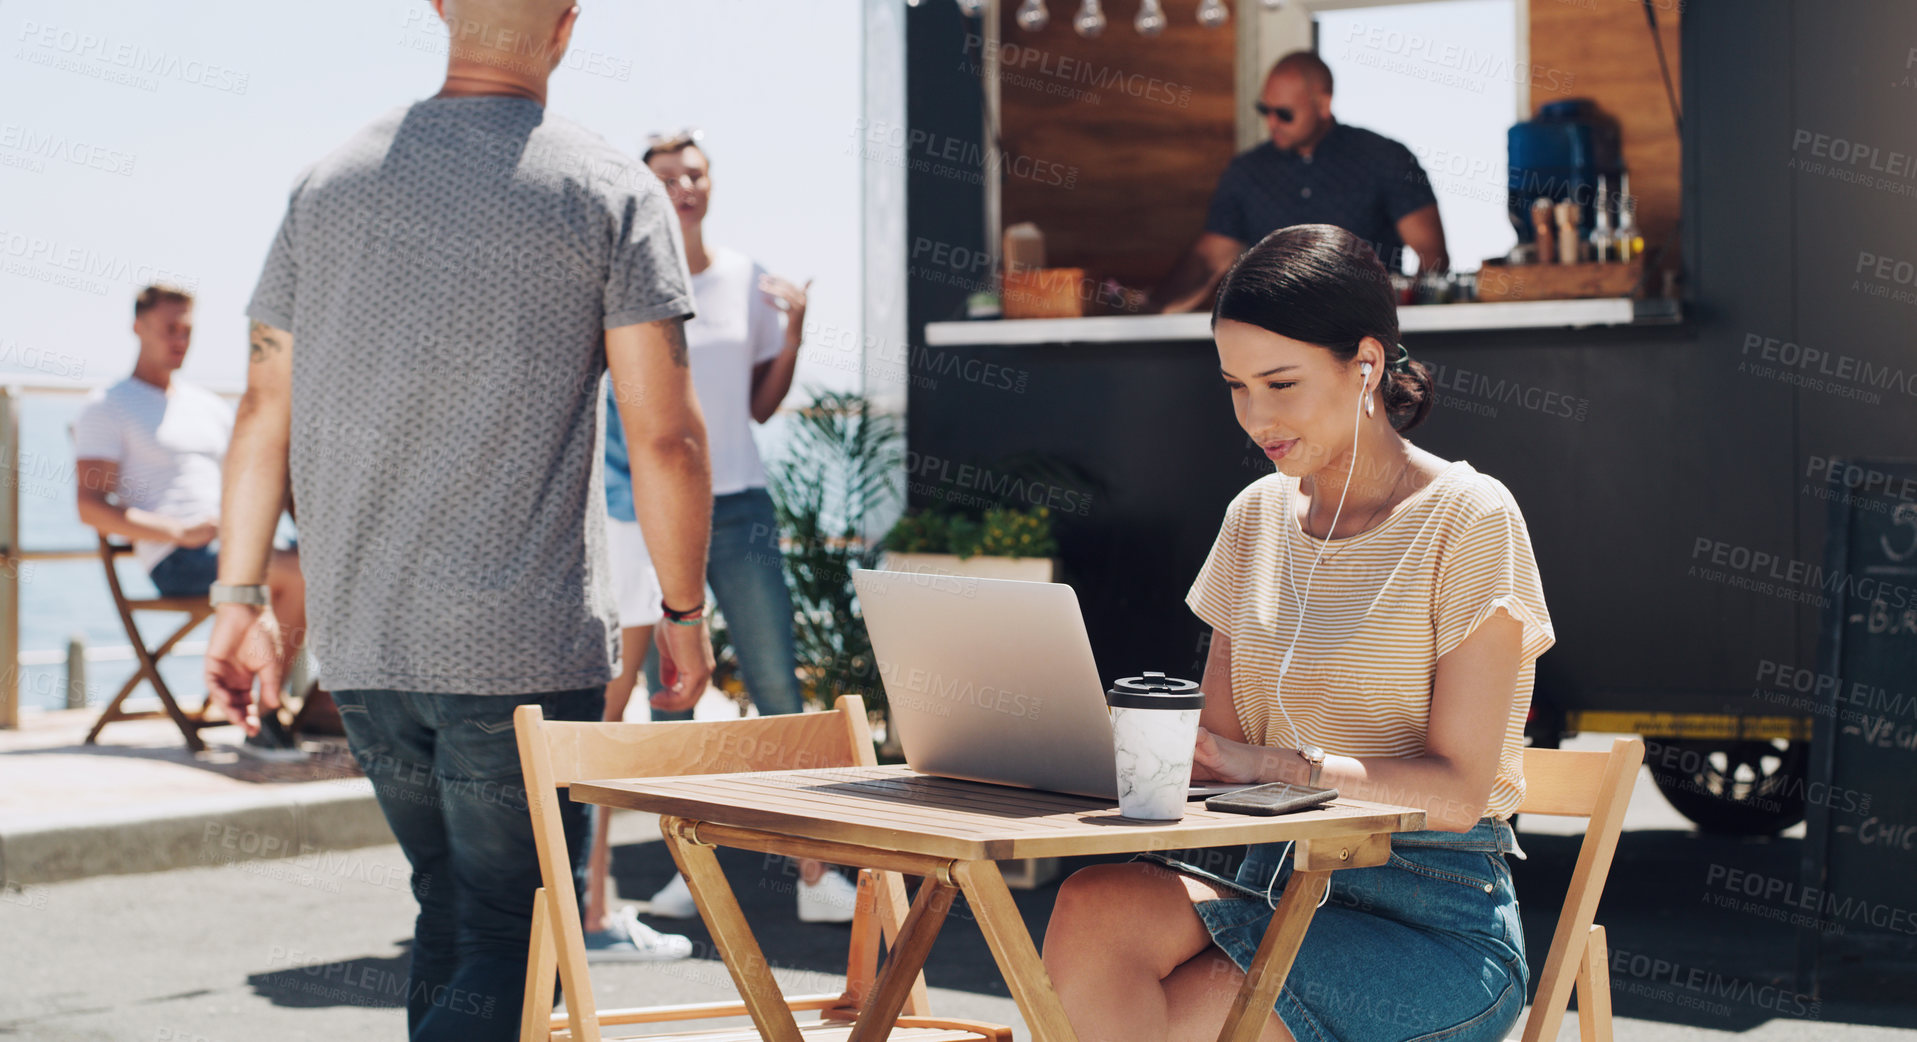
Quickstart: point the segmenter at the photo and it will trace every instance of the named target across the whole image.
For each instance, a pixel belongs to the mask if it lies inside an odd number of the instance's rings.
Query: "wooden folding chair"
[[[1614,856],[1626,810],[1645,751],[1642,740],[1617,738],[1609,752],[1527,749],[1522,753],[1526,795],[1517,811],[1524,814],[1588,817],[1589,821],[1563,906],[1522,1035],[1522,1042],[1556,1040],[1574,986],[1578,997],[1578,1020],[1582,1042],[1611,1042],[1613,1036],[1605,929],[1593,920]]]
[[[604,1026],[680,1022],[749,1015],[748,1000],[599,1011],[591,988],[578,903],[555,791],[585,780],[877,765],[862,698],[843,695],[833,711],[710,722],[618,723],[546,722],[537,704],[516,709],[515,722],[543,883],[536,895],[521,1033],[521,1042],[601,1042]],[[881,943],[894,941],[909,910],[904,879],[896,872],[861,871],[843,993],[770,997],[793,1011],[816,1011],[820,1019],[798,1025],[806,1042],[844,1040],[875,980]],[[915,982],[891,1038],[900,1042],[1012,1042],[1010,1027],[931,1016],[922,973]],[[757,1038],[756,1028],[748,1027],[617,1036],[623,1038],[725,1042]],[[553,1014],[555,973],[564,986],[567,1012]]]
[[[99,551],[111,594],[139,665],[96,720],[84,740],[92,745],[107,724],[121,720],[169,717],[180,730],[189,749],[197,753],[207,748],[197,732],[203,728],[231,722],[221,717],[209,717],[210,699],[190,715],[182,709],[159,672],[158,662],[174,649],[180,640],[214,612],[206,597],[159,597],[133,600],[125,594],[116,567],[116,557],[132,552],[130,546],[114,543],[102,534],[99,539]],[[187,620],[156,646],[148,647],[133,616],[136,611],[177,612],[185,615]],[[126,712],[120,707],[142,680],[149,682],[163,706],[160,710]]]

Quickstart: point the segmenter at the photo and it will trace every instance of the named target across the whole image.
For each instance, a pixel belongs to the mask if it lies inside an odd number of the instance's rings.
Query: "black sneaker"
[[[237,748],[240,753],[261,760],[273,762],[292,762],[306,759],[308,754],[302,750],[285,727],[276,711],[262,711],[258,733],[248,736]]]

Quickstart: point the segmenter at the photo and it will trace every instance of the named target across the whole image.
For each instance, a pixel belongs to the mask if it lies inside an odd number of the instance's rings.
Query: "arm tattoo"
[[[679,368],[689,368],[688,348],[684,333],[684,319],[673,319],[664,323],[666,336],[674,365]]]
[[[261,363],[271,354],[285,350],[287,345],[283,336],[276,330],[262,322],[254,321],[250,325],[249,334],[250,346],[250,358],[253,363]]]

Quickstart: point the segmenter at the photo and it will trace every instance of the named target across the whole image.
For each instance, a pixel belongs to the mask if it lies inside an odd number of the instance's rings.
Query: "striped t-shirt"
[[[1436,662],[1502,607],[1522,625],[1521,659],[1487,815],[1508,817],[1523,799],[1522,732],[1532,693],[1535,660],[1555,642],[1523,516],[1504,484],[1458,460],[1366,532],[1333,541],[1310,584],[1303,627],[1284,682],[1281,714],[1274,682],[1298,620],[1298,604],[1322,541],[1306,535],[1297,524],[1296,479],[1277,473],[1253,482],[1230,503],[1218,539],[1186,598],[1193,611],[1231,641],[1231,675],[1234,706],[1248,742],[1292,748],[1292,724],[1307,743],[1351,757],[1414,757],[1424,753]],[[1288,542],[1296,589],[1286,575]]]

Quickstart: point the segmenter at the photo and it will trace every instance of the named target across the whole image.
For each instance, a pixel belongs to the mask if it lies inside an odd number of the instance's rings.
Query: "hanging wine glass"
[[[1089,39],[1098,37],[1107,27],[1107,20],[1102,11],[1100,0],[1083,0],[1080,10],[1074,19],[1074,29],[1082,37]]]
[[[956,0],[962,14],[967,17],[975,17],[981,14],[985,5],[985,0]]]
[[[1162,7],[1161,0],[1141,0],[1140,9],[1134,21],[1134,28],[1141,36],[1155,36],[1163,31],[1167,23]]]
[[[1022,29],[1034,32],[1043,30],[1049,23],[1049,13],[1043,0],[1024,0],[1016,14],[1016,22]]]
[[[1197,12],[1197,20],[1200,25],[1208,29],[1215,29],[1223,27],[1230,19],[1230,10],[1223,0],[1203,0]]]

